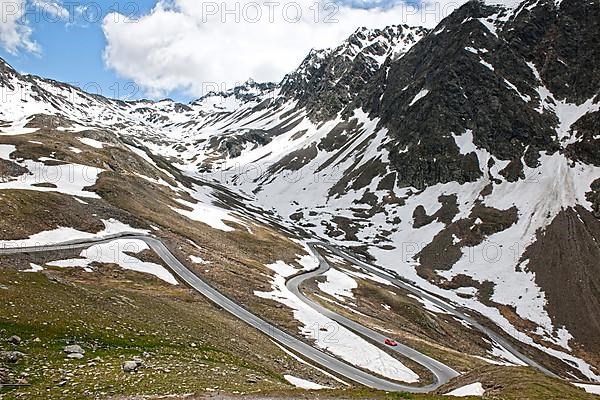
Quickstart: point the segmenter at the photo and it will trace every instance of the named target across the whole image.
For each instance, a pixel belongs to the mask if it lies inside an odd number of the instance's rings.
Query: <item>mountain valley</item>
[[[597,0],[529,0],[513,5],[467,1],[433,29],[396,25],[378,29],[359,28],[335,49],[313,50],[279,84],[249,81],[231,90],[209,93],[192,102],[108,99],[60,82],[21,73],[0,61],[0,330],[0,398],[163,398],[224,398],[244,396],[284,398],[390,398],[436,399],[454,391],[496,399],[592,399],[600,381],[600,273],[600,66],[600,5]],[[254,326],[189,283],[185,270],[261,323]],[[75,344],[86,349],[80,358],[68,356],[64,347]],[[301,354],[286,343],[315,348],[313,355]],[[145,240],[163,243],[169,254],[161,254]],[[127,361],[139,362],[132,374],[122,371]],[[382,335],[398,342],[393,349],[377,338]],[[299,276],[306,276],[296,287],[289,285]],[[314,362],[320,357],[338,363]]]

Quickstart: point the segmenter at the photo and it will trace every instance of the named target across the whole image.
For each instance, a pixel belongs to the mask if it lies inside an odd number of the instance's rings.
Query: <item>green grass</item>
[[[14,378],[24,377],[31,386],[19,389],[4,389],[6,398],[18,398],[76,399],[113,394],[159,394],[200,392],[216,388],[231,392],[250,392],[258,390],[275,390],[289,387],[282,378],[282,372],[273,366],[275,359],[283,357],[279,350],[266,339],[184,289],[172,289],[164,285],[153,286],[148,282],[134,290],[126,284],[90,285],[85,283],[53,282],[41,274],[18,273],[8,269],[0,269],[0,283],[8,288],[0,290],[0,338],[5,339],[13,335],[19,335],[24,341],[20,346],[13,346],[2,339],[0,347],[5,350],[17,350],[28,354],[25,359],[10,367]],[[71,342],[79,344],[87,351],[83,360],[67,360],[63,351],[64,346]],[[146,367],[134,374],[126,374],[121,371],[122,362],[135,357],[142,357]],[[246,382],[248,374],[262,377],[256,385]],[[235,342],[230,340],[231,332],[235,332]]]
[[[232,394],[260,394],[283,398],[312,399],[317,394],[292,389],[281,377],[285,372],[302,376],[306,369],[283,355],[270,341],[184,288],[174,288],[144,275],[126,272],[117,279],[106,276],[101,278],[74,270],[48,271],[53,280],[43,274],[19,273],[11,269],[0,267],[0,297],[0,340],[17,334],[24,340],[20,346],[13,346],[4,340],[0,341],[0,349],[24,351],[28,357],[11,367],[14,378],[24,378],[31,386],[15,389],[6,387],[1,394],[3,399],[60,399],[109,398],[119,395],[161,395],[194,393],[200,395],[208,390],[216,390]],[[470,372],[436,394],[385,393],[361,388],[319,391],[318,398],[448,400],[440,394],[465,384],[481,381],[488,390],[484,398],[514,400],[591,400],[595,398],[562,381],[548,378],[530,369],[492,366]],[[62,350],[71,341],[84,346],[86,353],[84,360],[67,360]],[[123,361],[140,356],[144,359],[145,367],[135,374],[124,374],[121,369]],[[257,384],[246,382],[249,375],[261,377]]]

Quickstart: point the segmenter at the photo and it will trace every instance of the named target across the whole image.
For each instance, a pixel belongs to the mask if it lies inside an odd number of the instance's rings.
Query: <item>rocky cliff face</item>
[[[426,29],[419,27],[410,27],[406,25],[397,25],[379,29],[360,28],[355,32],[343,43],[334,49],[320,50],[314,50],[306,57],[297,70],[286,76],[282,82],[281,93],[287,97],[297,99],[300,106],[305,107],[309,110],[313,119],[318,120],[325,120],[333,117],[354,99],[356,95],[381,67],[388,60],[396,59],[402,56],[418,41],[427,33]]]
[[[559,9],[553,1],[531,3],[525,2],[513,11],[478,2],[469,2],[443,21],[434,32],[416,44],[406,56],[379,71],[362,93],[357,104],[367,107],[373,115],[381,116],[381,125],[389,128],[393,140],[389,143],[393,166],[400,171],[399,184],[422,188],[436,183],[453,181],[466,182],[477,180],[482,173],[473,154],[460,154],[452,136],[472,131],[475,145],[488,151],[498,159],[511,161],[510,169],[503,172],[512,181],[522,176],[523,165],[534,167],[538,165],[540,152],[556,152],[569,141],[571,134],[564,125],[561,105],[579,105],[594,98],[598,92],[598,66],[589,67],[592,59],[597,58],[598,4],[564,1]],[[587,143],[572,145],[571,152],[577,153],[576,148],[589,147]]]

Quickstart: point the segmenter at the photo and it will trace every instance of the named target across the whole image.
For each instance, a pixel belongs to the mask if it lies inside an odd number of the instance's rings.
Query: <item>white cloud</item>
[[[424,4],[420,10],[401,2],[386,8],[364,9],[341,5],[336,7],[322,6],[317,12],[314,0],[299,0],[292,2],[239,2],[231,0],[201,3],[196,0],[160,0],[151,12],[134,21],[125,20],[123,16],[114,14],[107,15],[102,23],[107,42],[104,54],[105,63],[122,76],[133,80],[153,97],[176,90],[182,90],[197,96],[218,85],[230,87],[251,77],[259,81],[278,81],[298,65],[311,48],[334,47],[360,26],[377,27],[403,23],[433,27],[464,0],[446,0]]]
[[[61,2],[50,0],[0,0],[0,45],[11,54],[17,54],[20,50],[32,53],[40,53],[41,49],[32,37],[33,30],[28,20],[32,20],[36,23],[41,22],[51,22],[66,21],[69,17],[69,12],[63,6]]]
[[[19,49],[35,53],[39,52],[39,47],[31,38],[33,31],[22,19],[25,7],[25,0],[0,0],[0,43],[5,50],[13,54],[17,53]]]
[[[36,14],[36,21],[57,22],[63,21],[63,22],[68,20],[70,15],[69,11],[63,6],[61,2],[57,1],[49,0],[31,0],[31,7]]]

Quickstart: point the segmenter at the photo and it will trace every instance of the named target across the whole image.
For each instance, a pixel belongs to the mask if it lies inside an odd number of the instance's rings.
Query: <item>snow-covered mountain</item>
[[[5,64],[0,67],[0,83],[9,95],[0,108],[3,135],[25,132],[36,114],[52,114],[55,123],[67,130],[96,126],[130,137],[178,163],[182,171],[211,179],[246,194],[254,204],[274,212],[290,227],[300,227],[312,235],[348,247],[427,290],[490,319],[511,336],[564,362],[578,376],[600,381],[599,361],[600,267],[600,82],[600,8],[597,0],[529,0],[511,7],[474,1],[465,4],[430,31],[400,25],[378,30],[359,29],[337,48],[312,51],[294,72],[277,85],[250,82],[229,92],[209,94],[185,106],[169,100],[124,102],[91,95],[67,85],[17,73]]]

